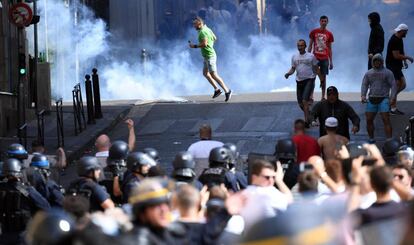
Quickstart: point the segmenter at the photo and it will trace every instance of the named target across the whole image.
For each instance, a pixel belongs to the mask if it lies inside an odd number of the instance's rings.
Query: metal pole
[[[34,90],[35,108],[36,112],[38,112],[38,101],[37,94],[38,96],[37,76],[37,72],[38,52],[38,32],[37,23],[35,23],[34,26],[34,61],[33,70],[34,68],[33,75]],[[36,16],[37,14],[37,0],[34,0],[33,3],[33,16]]]
[[[101,108],[100,89],[99,81],[99,77],[97,73],[97,69],[93,67],[92,71],[93,93],[94,97],[95,113],[95,118],[97,118],[98,119],[103,117]]]
[[[85,87],[87,103],[88,122],[86,123],[91,124],[95,124],[94,112],[93,97],[92,90],[92,86],[90,78],[90,75],[86,75],[85,78]]]
[[[43,62],[49,62],[49,52],[48,35],[48,20],[47,9],[48,11],[47,4],[47,0],[44,0],[44,13],[45,37],[45,61]]]

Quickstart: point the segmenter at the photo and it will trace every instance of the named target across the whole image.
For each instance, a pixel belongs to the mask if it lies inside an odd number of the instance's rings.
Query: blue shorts
[[[319,60],[318,63],[318,65],[320,69],[321,74],[328,75],[329,73],[329,60]]]
[[[215,56],[211,57],[207,57],[209,58],[204,57],[204,69],[206,69],[210,72],[217,72],[217,67],[216,63],[217,61],[217,57]]]
[[[366,112],[376,113],[378,112],[382,113],[389,112],[390,108],[389,98],[384,98],[381,103],[377,104],[374,104],[369,101],[368,99],[366,107]]]

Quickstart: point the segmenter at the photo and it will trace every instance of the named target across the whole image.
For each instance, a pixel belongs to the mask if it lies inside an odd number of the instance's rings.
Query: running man
[[[318,65],[320,69],[320,84],[322,95],[320,100],[325,100],[326,79],[326,75],[328,75],[329,71],[333,69],[332,53],[332,49],[331,45],[334,41],[334,37],[332,33],[326,29],[328,22],[328,16],[320,16],[320,28],[317,28],[311,31],[309,36],[310,40],[308,50],[308,52],[312,52],[313,48],[313,53],[319,62]]]
[[[212,99],[217,97],[223,92],[217,85],[217,83],[222,87],[225,93],[225,101],[227,102],[231,97],[232,92],[225,84],[222,78],[218,75],[217,71],[217,67],[216,63],[217,59],[216,53],[213,47],[215,42],[217,38],[211,29],[206,26],[203,21],[201,17],[196,17],[193,23],[194,28],[199,32],[198,39],[199,44],[192,44],[189,40],[189,48],[201,48],[201,53],[204,58],[204,63],[203,74],[209,82],[214,88],[214,93]]]

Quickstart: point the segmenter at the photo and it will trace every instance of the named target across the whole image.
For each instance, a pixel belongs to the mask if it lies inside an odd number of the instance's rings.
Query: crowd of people
[[[337,134],[338,119],[329,116],[322,125],[326,132],[317,140],[306,134],[306,122],[299,118],[293,124],[294,132],[293,137],[277,140],[273,156],[248,159],[247,164],[243,164],[235,144],[214,140],[211,127],[206,124],[200,126],[200,140],[190,145],[187,151],[178,152],[172,163],[173,171],[168,175],[164,170],[156,149],[150,148],[135,151],[134,131],[130,129],[129,144],[120,140],[112,142],[106,134],[97,137],[95,154],[81,157],[75,164],[78,177],[72,180],[68,186],[62,187],[52,173],[68,166],[60,161],[54,161],[37,150],[39,145],[35,142],[31,155],[19,144],[11,144],[7,151],[7,159],[2,163],[0,175],[0,244],[202,244],[260,244],[265,241],[275,242],[280,241],[284,244],[402,244],[409,244],[414,241],[411,235],[414,228],[411,200],[414,196],[412,177],[414,154],[412,148],[394,139],[386,140],[381,152],[375,144],[352,142],[345,136]],[[126,121],[129,129],[135,124],[130,119]]]
[[[338,133],[349,139],[348,124],[348,118],[353,122],[352,130],[354,134],[358,132],[360,119],[349,104],[338,99],[338,90],[334,85],[326,89],[328,71],[333,69],[333,50],[334,34],[327,29],[329,18],[323,14],[320,18],[320,27],[311,30],[309,36],[309,46],[306,51],[307,45],[305,39],[300,39],[296,42],[299,53],[292,57],[291,68],[285,75],[286,80],[291,75],[296,72],[296,84],[297,102],[304,113],[305,125],[308,129],[314,120],[319,119],[319,124],[323,125],[328,117],[335,117],[338,121]],[[368,70],[362,79],[361,88],[361,102],[366,104],[365,112],[369,143],[376,143],[374,133],[375,129],[374,122],[375,117],[378,112],[383,122],[386,139],[392,138],[392,126],[390,122],[390,115],[405,115],[397,107],[397,95],[406,88],[406,82],[402,69],[407,68],[407,61],[414,62],[413,58],[405,53],[403,39],[407,36],[408,26],[402,22],[394,30],[394,34],[390,37],[387,47],[385,60],[382,55],[384,51],[384,32],[380,23],[381,19],[379,13],[373,12],[368,15],[368,21],[371,29],[368,46]],[[316,77],[320,77],[321,101],[317,103],[311,108]],[[325,128],[320,126],[320,135],[325,134]]]

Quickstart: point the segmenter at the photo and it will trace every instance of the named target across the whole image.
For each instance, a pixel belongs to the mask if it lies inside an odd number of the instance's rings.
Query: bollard
[[[87,123],[90,124],[95,124],[94,111],[93,99],[92,90],[92,86],[90,78],[91,78],[90,75],[85,75],[85,87],[87,103],[87,107],[88,119]]]
[[[412,118],[411,116],[409,120],[410,124],[410,141],[408,143],[412,148],[414,145],[414,116],[412,116]]]
[[[92,75],[93,91],[94,96],[95,114],[95,118],[97,118],[98,119],[103,117],[101,108],[100,89],[99,81],[99,77],[97,73],[97,69],[93,67],[92,71]]]

